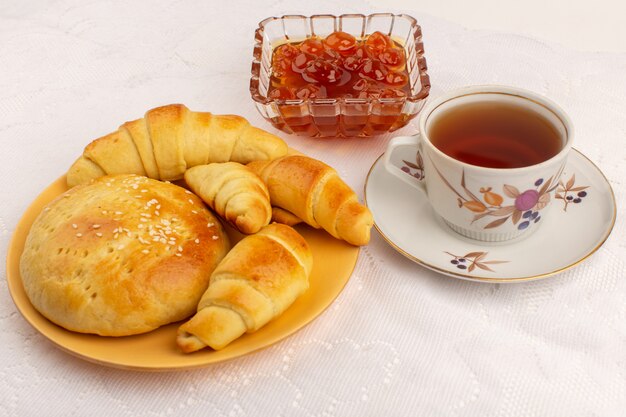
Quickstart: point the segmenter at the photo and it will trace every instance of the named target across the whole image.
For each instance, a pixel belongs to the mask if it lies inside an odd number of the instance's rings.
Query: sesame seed
[[[92,227],[93,229],[97,229],[101,227],[101,225],[97,224],[93,224]]]
[[[149,191],[145,189],[142,189],[141,191],[142,193],[146,193]]]
[[[141,229],[145,226],[143,224],[139,224],[138,227],[140,229]]]
[[[114,239],[117,239],[119,235],[119,233],[115,233],[114,235]]]
[[[218,238],[218,236],[217,235],[213,235],[212,238],[213,240],[217,240]]]
[[[116,248],[119,250],[122,250],[124,247],[124,245],[120,245]]]
[[[197,244],[201,243],[200,242],[200,241],[197,237],[194,242]]]
[[[177,248],[179,252],[182,252],[183,250],[182,246],[178,246],[178,248]]]
[[[75,230],[76,229],[79,227],[75,224],[72,224],[72,226]]]
[[[136,190],[137,188],[138,190],[138,185],[139,184],[135,183],[130,187]]]
[[[102,233],[97,232],[96,235],[98,237],[102,237]]]
[[[120,211],[115,211],[115,214],[117,215],[121,215],[124,213]]]
[[[194,214],[198,214],[199,213],[195,210],[190,211]]]
[[[156,207],[157,210],[161,208],[161,206],[159,203]]]
[[[76,237],[82,237],[82,233],[76,233]]]
[[[146,213],[140,213],[140,216],[148,218],[151,218],[151,215]]]
[[[141,251],[143,252],[141,253],[148,254],[149,252],[149,250],[145,249]]]
[[[157,210],[155,210],[155,215],[158,216],[160,215],[160,212]]]
[[[139,220],[143,222],[147,222],[149,220],[147,218],[143,217],[139,219]]]
[[[46,206],[44,209],[45,212],[49,211],[50,209],[51,208]]]
[[[105,215],[109,212],[107,210],[103,210],[102,213],[104,215]]]
[[[182,256],[181,253],[176,253],[175,255],[179,257]]]
[[[213,227],[214,225],[215,224],[211,222],[207,224],[207,227]]]

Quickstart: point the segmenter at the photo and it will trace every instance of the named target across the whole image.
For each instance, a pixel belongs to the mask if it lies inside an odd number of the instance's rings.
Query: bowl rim
[[[402,104],[406,102],[418,102],[428,98],[431,86],[426,60],[424,55],[423,42],[416,43],[415,51],[417,55],[417,69],[419,73],[420,89],[417,93],[398,98],[382,98],[378,97],[358,98],[348,98],[344,97],[334,98],[275,99],[262,95],[259,90],[259,83],[261,67],[263,36],[266,25],[277,20],[296,19],[306,19],[310,23],[313,18],[332,18],[335,22],[335,28],[338,28],[337,22],[344,18],[362,18],[365,22],[377,17],[388,17],[392,19],[392,28],[394,20],[398,18],[408,20],[416,31],[415,37],[422,36],[421,27],[415,18],[407,14],[379,13],[366,14],[352,13],[336,15],[330,14],[315,14],[310,16],[295,14],[288,14],[280,16],[270,16],[260,21],[255,32],[255,39],[251,69],[250,88],[251,98],[258,104],[267,105],[271,104],[300,106],[304,104],[323,105],[370,105],[375,102],[386,105],[393,104]],[[289,39],[287,34],[285,39]]]

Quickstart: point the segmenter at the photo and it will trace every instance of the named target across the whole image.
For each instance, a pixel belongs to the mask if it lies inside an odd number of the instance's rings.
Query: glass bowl
[[[303,16],[299,15],[288,15],[268,18],[260,22],[255,34],[250,86],[251,95],[259,112],[278,129],[291,134],[314,137],[367,137],[381,134],[401,128],[420,112],[429,93],[430,85],[424,53],[421,28],[413,17],[403,14],[378,13],[369,15],[356,14]],[[300,41],[313,36],[324,37],[335,31],[343,31],[351,34],[358,39],[377,31],[387,34],[404,48],[406,58],[410,90],[406,97],[398,98],[314,98],[289,100],[268,98],[270,83],[272,54],[275,47],[286,42]]]

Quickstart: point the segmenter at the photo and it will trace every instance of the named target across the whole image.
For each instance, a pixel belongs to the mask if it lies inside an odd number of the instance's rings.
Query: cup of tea
[[[426,195],[434,210],[452,230],[471,239],[494,242],[510,240],[536,228],[546,221],[547,208],[552,201],[572,145],[573,134],[571,121],[564,111],[552,101],[538,94],[518,88],[505,86],[473,86],[449,92],[428,103],[419,116],[419,135],[396,137],[390,141],[384,156],[384,166],[387,171]],[[405,146],[415,147],[415,161],[402,161],[393,156],[397,149]]]

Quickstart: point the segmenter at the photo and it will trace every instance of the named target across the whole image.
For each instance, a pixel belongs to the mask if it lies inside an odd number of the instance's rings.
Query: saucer
[[[448,227],[432,209],[425,194],[400,181],[385,170],[382,155],[372,166],[365,182],[365,200],[374,217],[375,227],[382,236],[395,250],[420,265],[446,275],[467,280],[485,282],[515,282],[539,279],[555,275],[575,266],[585,260],[601,246],[611,233],[616,217],[615,197],[608,181],[599,168],[580,152],[573,149],[561,178],[563,184],[559,198],[555,198],[547,208],[547,220],[539,223],[525,235],[510,241],[496,243],[475,241],[461,236]],[[404,160],[415,160],[415,150],[407,147],[401,147],[394,151]]]

